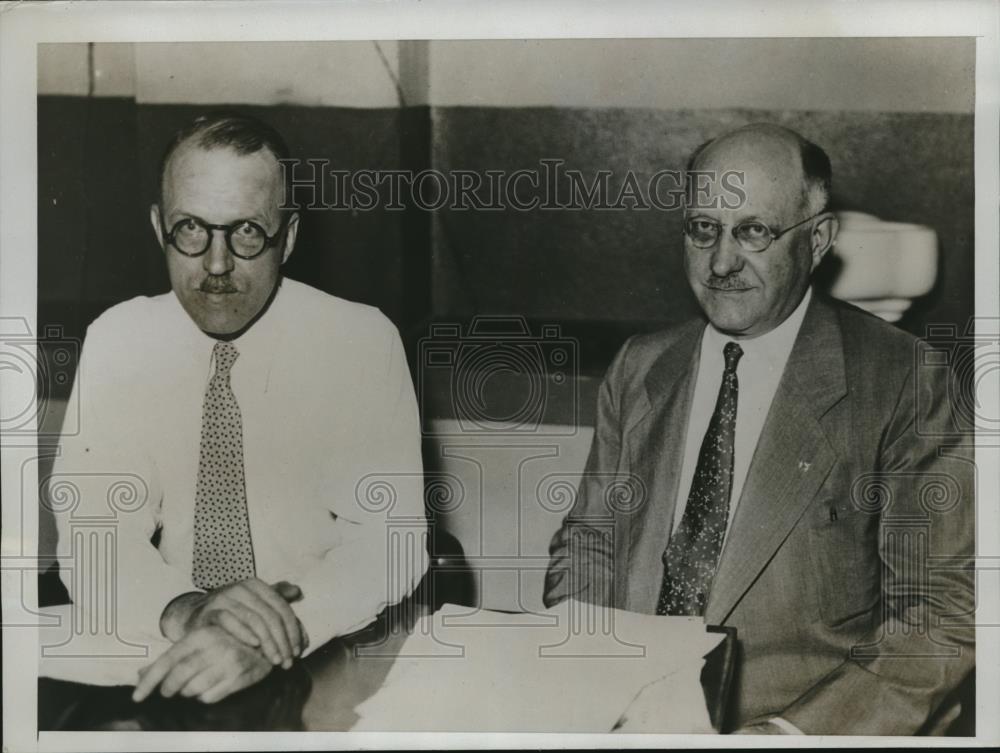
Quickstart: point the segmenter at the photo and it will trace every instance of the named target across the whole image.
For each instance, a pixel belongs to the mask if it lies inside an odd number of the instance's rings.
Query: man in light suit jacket
[[[927,355],[915,338],[866,313],[811,291],[810,276],[836,239],[837,219],[827,210],[831,164],[822,149],[784,128],[759,123],[727,134],[698,149],[688,166],[710,176],[684,209],[686,276],[707,318],[629,340],[616,357],[600,390],[594,441],[574,507],[553,540],[545,597],[547,605],[569,598],[645,613],[703,616],[707,623],[736,627],[740,650],[726,727],[745,733],[868,734],[941,733],[959,711],[954,690],[973,667],[974,469],[970,438],[957,429],[948,397],[948,370]],[[733,201],[733,170],[742,176],[742,201]],[[632,498],[622,502],[620,489],[631,488]]]

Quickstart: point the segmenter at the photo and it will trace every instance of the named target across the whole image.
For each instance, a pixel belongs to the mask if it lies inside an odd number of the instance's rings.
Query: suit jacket
[[[958,712],[953,690],[973,666],[974,469],[970,438],[958,429],[949,398],[949,368],[942,354],[930,354],[915,338],[853,307],[814,294],[787,363],[758,442],[724,547],[706,607],[706,623],[737,627],[740,654],[726,727],[780,715],[808,734],[907,734],[941,732]],[[574,505],[553,540],[545,594],[547,605],[568,597],[645,613],[655,613],[677,494],[686,429],[705,321],[693,321],[659,333],[631,338],[617,355],[600,390],[594,441]]]

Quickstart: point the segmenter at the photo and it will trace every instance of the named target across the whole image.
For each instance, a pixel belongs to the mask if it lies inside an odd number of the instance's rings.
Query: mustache
[[[217,294],[229,294],[239,292],[237,287],[233,283],[229,275],[207,276],[199,286],[199,290],[204,293]]]
[[[719,290],[732,290],[745,289],[751,287],[747,282],[737,275],[731,275],[724,278],[709,278],[705,283],[706,287]]]

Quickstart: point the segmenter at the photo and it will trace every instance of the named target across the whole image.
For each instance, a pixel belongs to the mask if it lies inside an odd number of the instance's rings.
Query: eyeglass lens
[[[195,219],[184,219],[173,227],[173,242],[182,253],[193,255],[200,254],[207,250],[211,242],[211,229]],[[251,257],[260,253],[268,239],[262,228],[251,222],[245,221],[229,228],[226,232],[229,249],[238,256]]]
[[[770,243],[772,238],[770,229],[761,223],[755,222],[743,222],[734,227],[734,235],[743,249],[750,251],[759,251],[765,249]],[[699,248],[709,248],[716,244],[722,231],[722,225],[705,219],[694,218],[689,220],[685,224],[685,231],[695,246]]]

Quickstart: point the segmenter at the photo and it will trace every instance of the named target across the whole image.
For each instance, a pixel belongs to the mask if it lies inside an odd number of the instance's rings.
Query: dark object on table
[[[429,532],[428,547],[430,558],[430,568],[414,593],[414,599],[436,611],[447,603],[463,606],[475,606],[475,586],[472,569],[467,564],[462,546],[454,536],[435,524]]]
[[[59,567],[58,562],[54,562],[44,571],[38,573],[38,603],[41,608],[71,603],[71,601],[64,585],[59,576]]]
[[[706,626],[707,633],[724,633],[727,637],[706,656],[700,678],[712,727],[719,733],[730,732],[726,725],[726,709],[730,699],[737,649],[737,632],[735,627]]]

